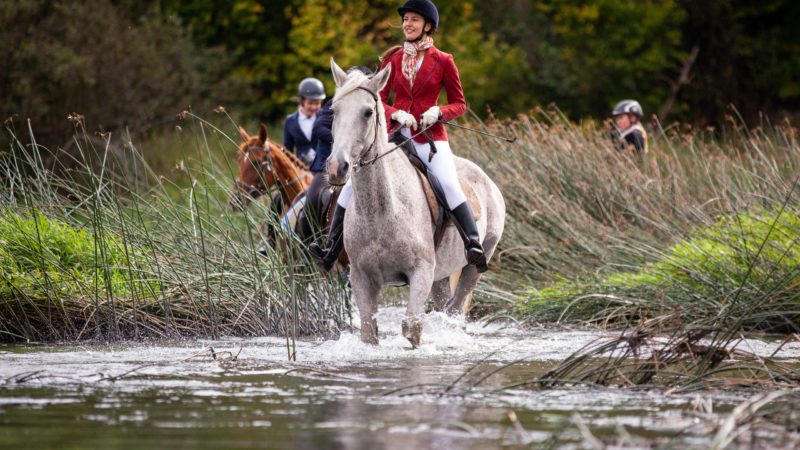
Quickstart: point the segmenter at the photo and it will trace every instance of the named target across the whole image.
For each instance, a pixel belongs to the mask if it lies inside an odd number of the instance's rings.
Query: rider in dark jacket
[[[331,130],[333,118],[333,112],[330,108],[332,102],[329,99],[317,113],[312,132],[316,139],[316,155],[310,167],[311,172],[314,174],[312,181],[307,191],[306,210],[306,218],[310,220],[314,229],[318,229],[320,225],[324,222],[322,215],[324,207],[321,203],[321,195],[327,184],[325,174],[326,161],[330,155],[332,146],[333,138]]]
[[[310,165],[314,159],[315,150],[318,139],[313,130],[317,118],[317,114],[326,96],[322,82],[315,78],[305,78],[298,87],[299,106],[297,111],[287,116],[284,122],[283,133],[283,146],[290,151],[295,153],[303,162]]]

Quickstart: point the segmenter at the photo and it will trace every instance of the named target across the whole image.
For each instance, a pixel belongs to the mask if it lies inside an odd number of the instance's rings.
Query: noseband
[[[272,162],[271,153],[269,146],[269,139],[261,146],[255,146],[251,145],[247,146],[245,157],[250,158],[250,153],[254,151],[265,151],[265,159],[258,164],[261,170],[259,173],[259,182],[256,184],[250,184],[243,182],[240,178],[236,177],[235,184],[239,189],[244,191],[253,198],[265,194],[269,188],[264,181],[264,173],[267,169],[272,173],[279,190],[289,187],[301,181],[302,175],[284,184],[278,175]]]

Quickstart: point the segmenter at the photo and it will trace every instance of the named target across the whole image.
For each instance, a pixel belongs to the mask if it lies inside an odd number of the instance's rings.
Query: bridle
[[[272,161],[270,147],[269,149],[270,141],[266,140],[263,146],[247,145],[245,156],[250,160],[250,153],[254,151],[263,151],[265,154],[265,159],[258,164],[259,182],[256,184],[250,184],[243,182],[238,176],[235,181],[235,185],[242,191],[245,191],[249,196],[255,198],[266,193],[269,189],[264,180],[264,173],[268,170],[272,173],[278,190],[287,189],[297,183],[300,183],[302,179],[302,174],[294,179],[284,183],[278,176]]]
[[[380,117],[378,113],[378,105],[379,99],[376,93],[366,87],[358,86],[352,92],[356,90],[362,90],[370,94],[375,103],[374,116],[375,114],[374,135],[373,140],[367,148],[359,156],[358,160],[353,166],[353,170],[357,171],[362,168],[368,166],[373,165],[380,159],[400,148],[418,136],[424,134],[431,145],[431,158],[435,152],[432,139],[426,133],[428,129],[432,127],[435,123],[421,130],[407,139],[387,150],[377,155],[370,159],[365,160],[366,156],[371,152],[378,140],[378,132],[380,121]]]

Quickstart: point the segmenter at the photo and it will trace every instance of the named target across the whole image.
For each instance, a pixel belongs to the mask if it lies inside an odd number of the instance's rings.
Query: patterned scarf
[[[402,71],[411,86],[413,86],[414,80],[418,71],[419,52],[424,51],[433,46],[433,40],[430,35],[426,35],[421,40],[414,42],[410,42],[406,41],[403,46]]]

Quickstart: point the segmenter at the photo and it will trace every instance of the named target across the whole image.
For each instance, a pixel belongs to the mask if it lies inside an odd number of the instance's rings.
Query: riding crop
[[[460,125],[447,121],[443,119],[440,119],[437,121],[443,124],[463,129],[484,135],[505,141],[509,143],[514,143],[517,139],[516,135],[510,138],[496,135],[485,132],[475,129]]]

